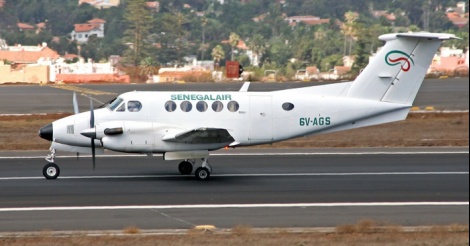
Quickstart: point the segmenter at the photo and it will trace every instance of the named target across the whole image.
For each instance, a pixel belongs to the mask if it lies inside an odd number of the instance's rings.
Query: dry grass
[[[469,146],[469,113],[411,113],[406,121],[334,133],[295,139],[263,147],[288,148],[335,147],[382,147],[423,146]],[[66,116],[65,114],[54,114],[50,115],[12,116],[0,116],[0,150],[48,150],[50,143],[39,138],[38,133],[39,128],[59,118]]]
[[[398,226],[381,226],[376,222],[369,220],[362,220],[356,224],[336,227],[336,232],[329,232],[325,233],[308,230],[304,232],[295,232],[288,229],[270,229],[259,232],[248,226],[237,226],[229,230],[220,230],[215,232],[195,233],[192,229],[185,234],[166,235],[146,234],[133,234],[93,236],[88,236],[78,233],[59,237],[46,233],[28,237],[17,237],[13,236],[0,238],[0,245],[9,245],[13,246],[22,245],[110,245],[160,245],[177,246],[197,245],[214,246],[221,245],[226,246],[245,245],[249,246],[254,245],[258,246],[281,245],[306,246],[310,245],[321,246],[386,246],[390,245],[411,246],[419,245],[428,246],[460,246],[469,245],[469,235],[468,226],[458,225],[428,227],[408,233]],[[346,227],[355,229],[351,230],[341,231]]]

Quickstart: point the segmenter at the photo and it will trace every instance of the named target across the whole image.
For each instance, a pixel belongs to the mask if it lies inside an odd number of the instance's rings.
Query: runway
[[[0,231],[75,230],[120,230],[131,225],[143,229],[188,229],[195,225],[211,224],[221,228],[231,228],[237,225],[249,225],[255,227],[328,227],[357,222],[363,218],[407,226],[460,223],[469,224],[469,159],[468,148],[411,148],[405,149],[324,149],[302,150],[267,150],[257,149],[218,151],[210,160],[215,172],[208,182],[197,181],[193,176],[182,176],[177,173],[177,162],[165,162],[159,157],[120,156],[110,155],[98,158],[96,172],[92,168],[90,158],[84,157],[77,161],[74,156],[62,156],[55,161],[61,166],[61,175],[58,180],[45,180],[41,174],[44,163],[39,153],[20,154],[4,152],[0,154]]]
[[[118,95],[125,92],[137,90],[144,91],[238,91],[244,83],[241,82],[235,82],[231,83],[197,83],[175,84],[164,83],[160,84],[121,84],[89,85],[65,85],[61,86],[53,85],[46,86],[28,85],[5,85],[0,87],[0,114],[21,114],[56,113],[73,112],[72,103],[72,91],[76,91],[79,95],[85,93],[104,103],[114,98]],[[423,108],[431,106],[439,110],[469,110],[469,87],[468,78],[454,78],[452,79],[429,79],[425,80],[418,94],[413,106]],[[288,82],[284,83],[253,83],[250,87],[250,91],[270,91],[326,84],[325,82],[314,82],[310,83],[302,82]],[[89,99],[80,95],[78,103],[81,111],[89,110]],[[100,102],[95,102],[95,107],[100,106]]]

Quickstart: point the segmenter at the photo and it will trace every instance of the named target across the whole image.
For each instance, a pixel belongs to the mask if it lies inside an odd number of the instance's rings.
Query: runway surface
[[[238,91],[244,83],[238,82],[233,83],[198,83],[176,84],[138,84],[118,85],[114,84],[98,85],[75,85],[53,86],[21,85],[14,85],[0,86],[0,114],[20,114],[43,113],[73,112],[72,101],[72,91],[78,91],[80,95],[83,92],[91,96],[104,103],[112,99],[122,93],[135,90],[148,91]],[[454,79],[435,79],[425,80],[420,90],[414,103],[414,106],[423,108],[428,106],[432,106],[439,110],[469,110],[469,85],[468,78],[456,78]],[[302,82],[289,82],[287,83],[253,83],[250,88],[250,91],[271,91],[292,88],[321,85],[326,83],[314,82],[310,83]],[[78,99],[80,111],[89,110],[89,99],[81,96]],[[95,106],[99,106],[100,102],[95,102]]]
[[[112,155],[98,158],[96,171],[92,170],[90,158],[84,157],[77,161],[75,157],[59,157],[56,161],[61,167],[61,175],[58,180],[45,180],[41,173],[45,161],[39,158],[40,153],[0,153],[0,231],[73,230],[119,230],[129,226],[136,226],[142,229],[188,229],[195,225],[212,224],[220,228],[229,228],[239,225],[249,225],[255,227],[326,227],[358,222],[362,218],[409,226],[460,223],[469,224],[469,159],[468,148],[412,148],[408,149],[344,149],[284,150],[233,150],[217,152],[210,160],[215,172],[208,182],[198,181],[192,176],[182,176],[177,173],[177,162],[165,162],[159,157],[116,156]]]

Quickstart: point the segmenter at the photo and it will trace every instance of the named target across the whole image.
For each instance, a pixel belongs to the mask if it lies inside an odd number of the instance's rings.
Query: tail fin
[[[386,45],[382,48],[376,56],[352,84],[347,94],[347,97],[366,99],[387,102],[411,105],[415,98],[433,58],[441,44],[443,40],[456,39],[457,37],[451,34],[429,33],[406,33],[402,34],[392,34],[382,35],[379,39],[386,41]]]

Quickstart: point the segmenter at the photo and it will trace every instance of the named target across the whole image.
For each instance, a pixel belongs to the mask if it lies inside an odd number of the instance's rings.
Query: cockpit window
[[[118,107],[119,108],[115,111],[118,112],[125,112],[125,103],[122,103],[122,105]]]
[[[123,99],[121,98],[116,98],[116,99],[112,101],[107,105],[108,109],[111,109],[109,110],[114,111],[123,101]]]
[[[142,104],[138,101],[129,101],[127,104],[128,111],[131,112],[139,112],[142,108]]]

